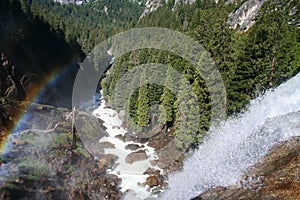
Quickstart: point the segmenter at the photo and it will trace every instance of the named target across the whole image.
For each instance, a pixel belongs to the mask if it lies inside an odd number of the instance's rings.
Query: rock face
[[[174,7],[175,7],[179,4],[192,4],[196,2],[196,0],[175,0]]]
[[[265,1],[266,0],[248,0],[238,9],[229,15],[228,24],[234,29],[236,29],[239,25],[238,31],[246,31],[253,25],[255,21],[255,17],[257,16],[259,10]]]
[[[198,197],[191,199],[194,200],[219,200],[228,199],[233,200],[238,199],[242,200],[251,199],[257,199],[257,200],[261,199],[259,195],[252,191],[241,188],[231,187],[225,188],[227,187],[217,187],[213,189],[206,192],[202,194]]]
[[[8,58],[6,54],[0,51],[0,96],[2,96],[10,99],[23,100],[25,99],[26,95],[25,89],[28,88],[30,83],[28,81],[24,81],[33,78],[28,75],[29,74],[23,74],[23,76],[20,75],[15,67],[15,66]]]
[[[148,0],[145,5],[145,8],[139,19],[141,19],[146,15],[152,12],[153,12],[159,8],[159,7],[163,5],[162,0]]]
[[[90,1],[88,0],[54,0],[54,2],[57,2],[63,4],[69,4],[70,3],[78,5],[82,5]]]
[[[155,11],[165,3],[169,2],[166,0],[167,1],[159,0],[148,0],[146,3],[145,8],[143,12],[140,17],[140,19],[141,19],[146,15],[150,13]],[[196,2],[196,0],[175,0],[173,7],[173,11],[175,9],[177,5],[182,4],[192,4]]]
[[[248,172],[240,182],[240,186],[219,187],[209,190],[203,193],[198,197],[193,199],[204,200],[239,199],[257,199],[266,200],[270,199],[279,200],[285,199],[290,200],[300,199],[300,137],[295,137],[290,140],[283,143],[273,148],[268,155],[267,155],[252,167],[248,171]]]
[[[24,14],[18,1],[1,1],[0,6],[0,11],[1,15],[0,22],[0,143],[6,136],[9,130],[14,127],[18,119],[19,115],[27,105],[33,98],[40,103],[54,105],[60,107],[71,107],[72,101],[72,89],[78,68],[76,62],[79,57],[83,55],[78,44],[71,45],[64,41],[58,34],[51,31],[51,27],[42,20],[38,18],[32,18],[29,12]],[[44,91],[40,93],[43,98],[36,98],[36,94],[41,89],[40,87],[45,85],[45,80],[50,80],[54,72],[65,71],[63,76],[57,78],[52,86],[46,86]]]
[[[15,1],[1,1],[0,6],[0,11],[3,17],[0,18],[0,96],[16,100],[31,99],[40,86],[45,84],[45,80],[53,78],[48,75],[64,70],[67,75],[57,79],[55,84],[52,84],[51,88],[46,87],[46,91],[40,103],[58,106],[71,107],[71,98],[73,83],[77,73],[78,67],[76,63],[83,55],[80,46],[76,44],[68,44],[59,33],[55,33],[51,31],[51,26],[38,18],[33,19],[30,13],[23,13],[20,4]]]

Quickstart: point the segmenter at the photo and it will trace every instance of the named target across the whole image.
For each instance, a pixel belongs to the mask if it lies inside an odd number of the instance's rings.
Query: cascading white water
[[[239,117],[229,119],[217,129],[210,130],[210,138],[188,159],[184,162],[184,169],[180,172],[174,174],[169,177],[169,189],[165,191],[161,198],[164,199],[190,199],[198,195],[208,189],[218,186],[229,186],[237,183],[245,173],[247,169],[265,155],[276,144],[287,139],[292,136],[300,135],[300,111],[300,94],[300,73],[274,90],[266,92],[263,96],[251,101],[248,111]]]
[[[155,196],[147,185],[146,187],[141,186],[146,180],[150,176],[144,173],[149,169],[162,170],[157,166],[152,165],[151,161],[158,159],[153,147],[148,146],[148,143],[142,144],[137,142],[129,141],[122,141],[116,136],[120,135],[124,136],[127,131],[126,129],[122,127],[122,120],[118,118],[118,113],[110,108],[106,108],[104,99],[100,98],[100,105],[97,109],[93,111],[93,115],[103,120],[106,131],[109,135],[108,137],[104,137],[99,140],[99,143],[106,142],[114,145],[115,147],[105,148],[105,154],[112,154],[118,156],[117,165],[114,169],[107,170],[108,173],[116,175],[122,180],[121,184],[121,188],[122,192],[127,192],[125,191],[130,190],[136,194],[133,195],[135,199],[145,199],[151,196]],[[126,145],[132,144],[140,146],[137,150],[144,150],[148,156],[146,159],[133,162],[134,163],[127,163],[126,158],[129,154],[135,152],[132,150],[126,149]],[[102,93],[98,97],[102,97]]]

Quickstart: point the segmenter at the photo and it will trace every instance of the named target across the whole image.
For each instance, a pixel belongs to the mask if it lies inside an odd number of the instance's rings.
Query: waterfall
[[[169,187],[160,198],[165,199],[190,199],[198,195],[208,189],[218,186],[227,186],[237,184],[245,173],[247,169],[265,155],[275,145],[293,136],[300,135],[300,97],[300,73],[275,89],[268,91],[263,95],[251,101],[247,111],[243,114],[237,117],[230,118],[219,127],[209,130],[209,137],[190,158],[185,161],[183,171],[172,174],[169,178]]]

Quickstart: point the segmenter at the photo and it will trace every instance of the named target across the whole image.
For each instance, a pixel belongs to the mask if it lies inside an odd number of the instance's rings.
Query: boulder
[[[149,176],[146,180],[148,186],[151,187],[157,186],[161,183],[160,182],[156,176]]]
[[[126,133],[124,136],[124,140],[125,142],[136,141],[138,140],[138,137],[132,133]]]
[[[126,112],[123,110],[121,110],[118,114],[118,118],[123,121],[127,120],[126,119]]]
[[[124,142],[125,141],[125,137],[121,134],[119,134],[114,137],[117,138]]]
[[[136,144],[127,144],[129,145],[125,146],[125,149],[134,151],[135,150],[140,149],[138,148],[142,148],[138,145]]]
[[[101,147],[101,148],[106,149],[104,148],[108,149],[111,148],[115,148],[115,145],[109,142],[102,142],[100,143],[99,143]]]
[[[125,159],[126,163],[132,164],[134,162],[144,160],[148,158],[148,157],[145,150],[140,150],[135,152],[128,154],[130,155],[127,155]]]

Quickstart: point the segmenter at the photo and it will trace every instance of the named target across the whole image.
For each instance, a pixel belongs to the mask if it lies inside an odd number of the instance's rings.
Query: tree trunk
[[[75,119],[75,107],[73,107],[72,114],[72,144],[71,148],[74,149],[76,148],[76,134]]]
[[[276,51],[276,47],[274,47],[273,50],[273,55],[271,63],[271,69],[269,81],[269,85],[272,86],[273,86],[273,78],[275,71],[275,61]]]

